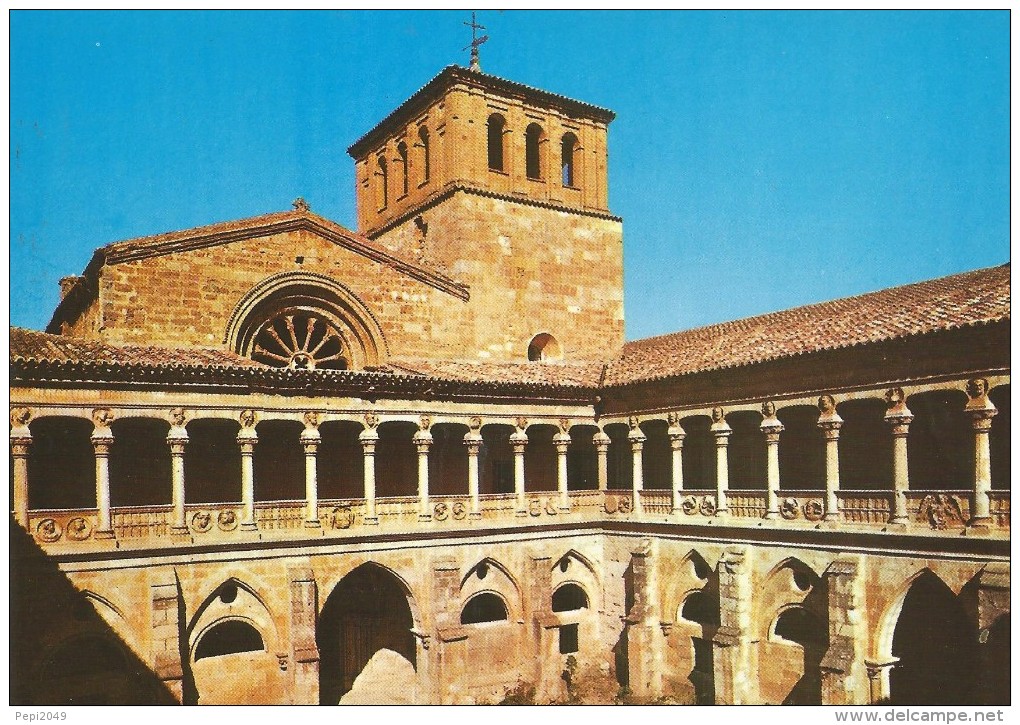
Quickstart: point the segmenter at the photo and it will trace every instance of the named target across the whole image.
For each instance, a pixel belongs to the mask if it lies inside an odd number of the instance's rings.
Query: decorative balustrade
[[[875,491],[844,490],[836,492],[842,522],[861,524],[886,524],[892,517],[894,492],[890,491]]]
[[[767,510],[767,493],[763,491],[735,490],[727,490],[726,495],[729,515],[733,517],[760,519],[764,517]]]
[[[970,519],[971,492],[965,490],[935,491],[912,490],[905,493],[908,520],[910,524],[925,526],[935,530],[952,529],[962,529]]]
[[[90,538],[96,529],[97,519],[97,511],[93,509],[79,509],[75,510],[55,509],[30,511],[28,522],[28,531],[40,542],[45,544],[82,542]]]
[[[304,500],[279,500],[279,501],[255,502],[255,521],[259,529],[268,531],[301,529],[304,525],[305,504]]]
[[[132,539],[164,536],[169,532],[170,506],[141,506],[139,507],[121,507],[111,510],[112,527],[117,539]]]
[[[709,489],[684,489],[680,498],[680,510],[684,516],[713,516],[716,512],[716,494],[715,490]]]
[[[642,509],[646,514],[669,515],[672,510],[672,495],[670,490],[652,489],[644,489],[639,492]]]
[[[994,525],[1001,528],[1010,528],[1010,491],[1006,490],[996,490],[990,492],[989,496],[990,500],[990,514],[993,520]]]
[[[632,491],[628,489],[568,491],[566,509],[558,491],[528,491],[521,512],[514,493],[486,494],[478,496],[478,516],[472,516],[472,499],[466,494],[429,496],[428,520],[421,518],[417,496],[382,497],[375,500],[378,523],[365,524],[366,502],[362,499],[319,499],[319,526],[312,535],[305,520],[306,506],[303,500],[255,502],[254,512],[255,532],[273,537],[342,536],[350,529],[362,534],[396,528],[400,530],[545,524],[557,520],[579,521],[650,517],[662,522],[663,516],[679,525],[718,516],[715,490],[686,489],[681,492],[679,512],[673,513],[672,491],[640,489],[640,514],[635,509]],[[254,534],[242,524],[243,506],[238,502],[208,504],[193,503],[185,505],[185,530],[172,528],[173,509],[169,505],[112,508],[111,521],[115,541],[136,545],[155,538],[167,545],[240,541]],[[767,492],[759,490],[727,490],[728,517],[736,526],[766,520],[768,526],[803,525],[822,521],[824,492],[819,490],[779,490],[779,519],[765,520]],[[920,491],[906,491],[907,527],[917,532],[963,530],[971,517],[971,491]],[[38,543],[45,546],[110,545],[97,535],[98,513],[95,509],[29,511],[28,529]],[[826,526],[844,524],[888,528],[893,508],[894,491],[840,490],[837,494],[840,518]],[[995,490],[989,493],[990,527],[1008,531],[1010,524],[1010,490]]]
[[[778,490],[779,512],[781,518],[788,521],[799,521],[816,522],[822,520],[824,513],[825,490]]]

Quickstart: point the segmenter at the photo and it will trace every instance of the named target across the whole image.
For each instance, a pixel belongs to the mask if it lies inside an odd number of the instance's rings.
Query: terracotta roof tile
[[[620,358],[609,365],[605,383],[615,385],[751,364],[814,352],[848,347],[937,331],[983,324],[1010,318],[1010,266],[1006,264],[918,283],[627,343]]]
[[[183,366],[265,367],[255,361],[224,350],[209,348],[172,348],[149,346],[126,345],[122,346],[10,327],[10,361],[72,363],[83,362],[116,365],[142,365],[162,367]]]
[[[596,387],[599,383],[604,365],[602,362],[571,363],[555,362],[490,362],[455,360],[448,361],[402,358],[390,360],[385,367],[400,373],[408,373],[466,382],[506,382],[563,386]]]

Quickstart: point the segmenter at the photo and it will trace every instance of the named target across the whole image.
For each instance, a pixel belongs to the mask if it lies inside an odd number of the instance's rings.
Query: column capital
[[[311,439],[313,438],[306,439],[302,438],[300,442],[306,455],[313,455],[317,453],[318,447],[321,440],[317,438]]]
[[[427,428],[416,431],[412,438],[412,441],[418,450],[419,453],[428,452],[429,448],[433,442],[433,437],[430,431]]]
[[[683,442],[686,436],[686,432],[679,423],[678,415],[674,413],[670,413],[668,417],[669,426],[667,429],[667,435],[670,441],[672,450],[678,450],[682,448]]]
[[[481,434],[475,430],[469,430],[465,435],[463,441],[464,445],[467,446],[469,454],[477,455],[483,442],[483,438]]]
[[[22,437],[32,437],[28,425],[32,415],[32,411],[26,407],[14,407],[10,409],[11,438]]]
[[[826,439],[831,440],[838,439],[838,432],[844,422],[837,412],[835,399],[830,395],[826,394],[819,397],[817,405],[820,412],[817,424],[819,428],[826,432]]]
[[[96,428],[93,432],[90,439],[95,449],[96,455],[105,455],[109,453],[110,447],[114,440],[113,434],[111,428]]]
[[[768,443],[777,443],[781,433],[786,429],[782,423],[775,415],[775,411],[773,407],[772,415],[764,418],[759,427],[761,431],[764,435]]]
[[[510,435],[510,441],[515,453],[523,453],[525,447],[529,441],[527,433],[519,427],[515,432]]]
[[[600,428],[593,435],[593,443],[598,450],[607,450],[611,442],[611,438]]]
[[[726,438],[732,434],[732,429],[726,421],[724,408],[717,406],[712,409],[711,417],[713,422],[710,427],[711,432],[717,438],[717,445],[726,445]]]
[[[981,378],[976,378],[968,381],[966,388],[968,399],[965,408],[965,413],[971,417],[974,430],[978,433],[987,432],[991,426],[991,419],[999,412],[988,397],[989,385],[987,379]]]
[[[10,443],[12,451],[12,454],[15,458],[28,456],[30,446],[32,442],[31,436],[15,435],[10,436]]]
[[[565,453],[571,441],[569,433],[561,432],[553,435],[553,443],[557,450]]]
[[[885,422],[892,427],[893,437],[905,437],[908,433],[909,425],[913,419],[913,415],[906,405],[906,396],[901,387],[888,389],[885,394],[887,405],[887,411],[884,416]]]

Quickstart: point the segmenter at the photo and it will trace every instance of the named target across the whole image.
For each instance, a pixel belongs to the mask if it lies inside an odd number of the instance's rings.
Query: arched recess
[[[184,696],[185,704],[266,704],[284,701],[287,683],[276,656],[280,645],[276,624],[264,598],[248,583],[236,577],[230,577],[220,583],[199,606],[186,629],[188,654]]]
[[[604,426],[603,430],[610,439],[607,456],[608,478],[608,489],[629,490],[632,486],[633,471],[632,466],[632,451],[630,442],[627,437],[629,429],[626,424],[615,423]]]
[[[96,506],[95,454],[90,438],[94,427],[91,421],[82,418],[47,416],[32,420],[29,427],[32,435],[32,443],[29,449],[28,466],[29,509],[68,509],[91,508]]]
[[[241,498],[241,452],[236,438],[241,426],[236,420],[212,418],[202,418],[189,421],[187,425],[188,439],[184,454],[185,479],[186,483],[185,495],[187,503],[217,503],[238,502]]]
[[[300,440],[300,435],[304,427],[300,422],[292,420],[261,420],[256,427],[258,441],[254,453],[255,501],[299,500],[305,497],[305,462],[303,449]]]
[[[598,488],[598,466],[597,453],[594,443],[594,436],[598,430],[597,426],[589,425],[578,425],[570,428],[571,441],[568,447],[567,457],[568,471],[568,490],[594,490]]]
[[[438,495],[462,495],[468,492],[468,450],[463,441],[469,429],[461,423],[434,423],[430,429],[433,439],[428,458],[429,474],[429,492]]]
[[[519,583],[504,564],[490,557],[486,557],[473,566],[461,580],[461,601],[465,602],[476,594],[485,591],[497,592],[508,605],[508,616],[517,617],[522,610],[522,593]]]
[[[306,272],[284,272],[267,278],[253,287],[237,304],[228,322],[223,342],[236,352],[275,367],[338,369],[358,369],[382,363],[388,354],[382,329],[366,305],[344,284],[323,275]]]
[[[893,440],[890,426],[884,419],[887,408],[884,400],[871,398],[843,401],[836,408],[843,421],[838,444],[840,487],[844,489],[869,490],[887,490],[892,488],[893,468]]]
[[[363,449],[359,437],[364,427],[356,421],[325,421],[319,427],[321,438],[317,454],[317,467],[318,493],[321,500],[340,499],[356,499],[364,497],[364,462]]]
[[[784,426],[779,445],[780,488],[786,490],[816,490],[823,489],[825,485],[825,441],[817,424],[819,412],[817,407],[805,405],[795,405],[782,408],[777,411],[777,416]]]
[[[527,178],[534,180],[541,180],[544,176],[545,164],[545,134],[541,126],[537,123],[532,123],[527,126],[525,133],[525,165]]]
[[[978,641],[976,628],[958,598],[941,579],[929,570],[924,570],[914,578],[899,605],[891,645],[891,656],[899,659],[890,673],[890,700],[893,705],[970,705],[979,703],[977,675],[978,671]]]
[[[654,419],[641,422],[640,427],[646,438],[642,448],[642,466],[643,488],[669,490],[671,486],[672,469],[671,471],[672,451],[667,433],[668,427],[666,420]]]
[[[114,438],[109,463],[111,505],[115,507],[128,506],[167,505],[171,503],[171,458],[169,446],[166,441],[170,426],[166,420],[148,418],[118,418],[112,422],[111,428]]]
[[[590,559],[574,549],[570,549],[553,564],[551,584],[553,590],[566,583],[572,583],[580,585],[589,596],[591,608],[597,610],[602,607],[601,594],[601,586],[597,571]]]
[[[692,549],[678,563],[664,582],[662,610],[664,621],[672,620],[673,626],[668,639],[663,672],[664,684],[679,697],[697,704],[714,704],[714,674],[713,639],[719,627],[720,613],[719,578],[717,572],[701,553]]]
[[[505,172],[505,160],[504,137],[506,129],[506,121],[504,117],[496,112],[489,116],[487,123],[487,152],[488,166],[490,170]]]
[[[510,437],[514,430],[513,426],[502,424],[488,424],[481,427],[483,442],[480,452],[479,460],[480,494],[508,494],[514,492],[513,454]]]
[[[414,690],[416,683],[412,674],[417,668],[416,644],[412,630],[415,626],[411,594],[405,583],[390,570],[372,561],[358,566],[338,582],[326,600],[317,625],[316,639],[320,654],[319,686],[320,704],[335,704],[353,688],[356,677],[366,689],[392,692],[395,697],[402,690]],[[402,663],[410,668],[390,672],[377,670],[373,665],[384,660]],[[365,671],[366,677],[358,678]]]
[[[717,459],[714,437],[710,430],[711,419],[704,415],[683,417],[679,422],[686,434],[683,445],[682,464],[684,489],[703,490],[714,489],[716,484],[716,471]]]
[[[966,394],[958,390],[934,390],[908,396],[907,405],[915,417],[909,426],[908,445],[908,463],[910,488],[922,490],[967,490],[973,486],[974,436],[969,417],[964,412],[967,399]]]
[[[527,428],[528,442],[525,452],[525,489],[529,492],[552,491],[557,490],[557,452],[552,439],[557,432],[556,426],[545,424],[536,424]]]
[[[761,643],[758,678],[763,702],[771,704],[821,704],[821,679],[820,662],[828,647],[828,595],[825,581],[806,563],[795,557],[785,557],[763,579],[757,594]]]
[[[756,411],[739,410],[728,413],[725,418],[733,431],[728,444],[729,485],[731,489],[756,489],[761,490],[767,488],[766,457],[766,445],[760,426],[762,415]]]
[[[376,470],[376,494],[380,497],[413,496],[417,494],[417,452],[412,439],[419,426],[407,421],[386,421],[378,426],[379,439],[376,448],[375,464]]]
[[[509,619],[509,611],[506,603],[500,595],[494,592],[485,591],[474,595],[468,599],[461,610],[460,621],[462,625],[504,622]]]

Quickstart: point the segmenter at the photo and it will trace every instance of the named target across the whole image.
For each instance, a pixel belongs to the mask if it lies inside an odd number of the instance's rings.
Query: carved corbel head
[[[303,414],[303,418],[306,428],[313,429],[317,429],[319,425],[319,416],[317,412],[309,411]]]
[[[241,412],[239,416],[239,421],[242,428],[249,429],[254,428],[256,423],[256,414],[253,410],[247,409]]]

